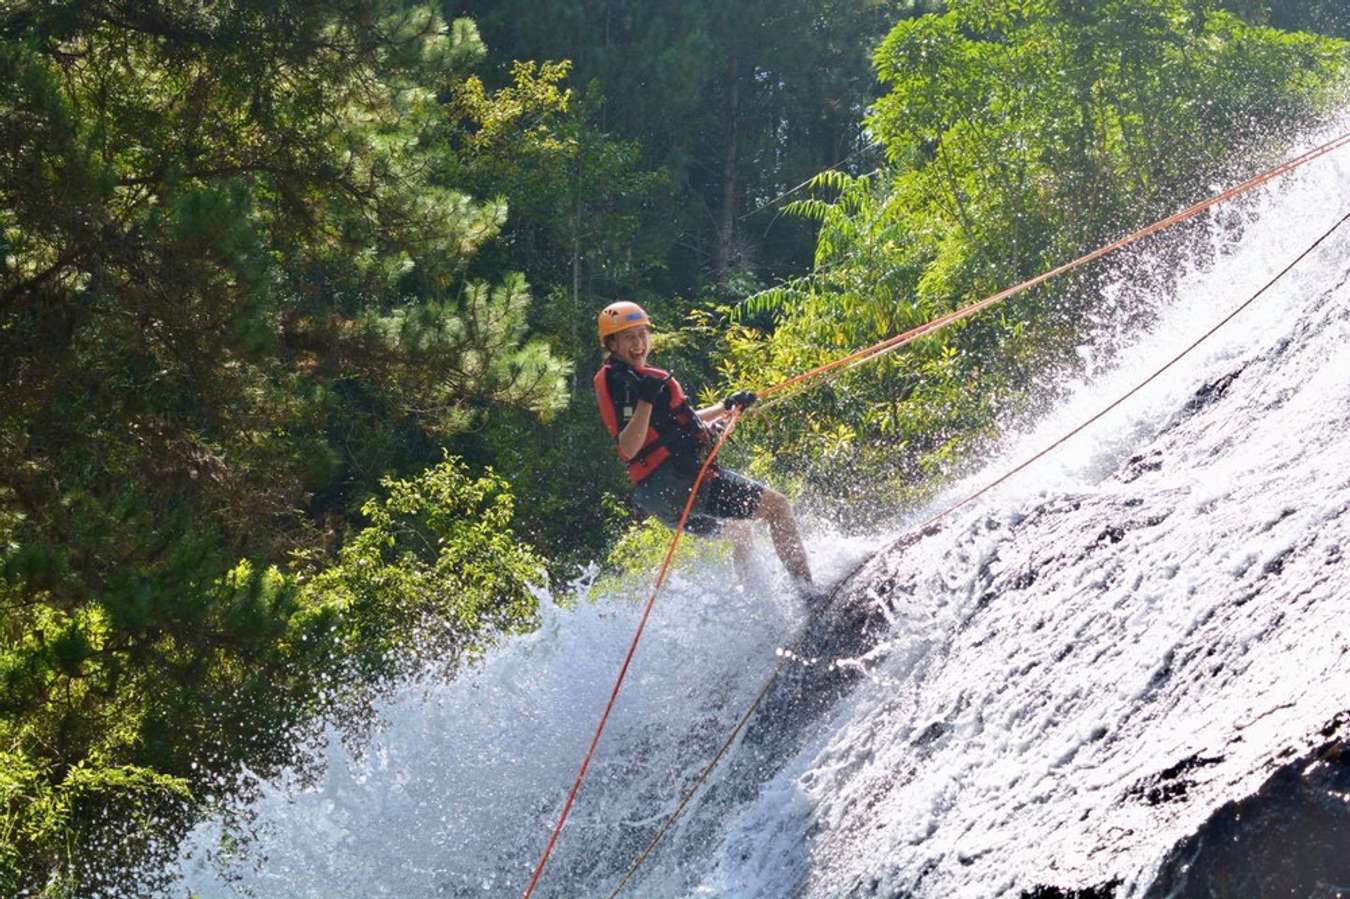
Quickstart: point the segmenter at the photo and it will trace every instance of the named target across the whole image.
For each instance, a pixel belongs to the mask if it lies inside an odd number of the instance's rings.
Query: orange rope
[[[1219,203],[1247,192],[1349,143],[1348,133],[1247,181],[1133,233],[1115,242],[1005,290],[881,342],[787,379],[760,392],[760,397],[767,400],[756,407],[761,410],[786,397],[777,394],[850,364],[858,364],[903,346],[1059,275],[1070,271],[1173,225],[1191,218]],[[522,899],[531,899],[570,812],[593,757],[669,568],[701,486],[712,463],[737,423],[741,409],[733,409],[727,424],[702,465],[683,511],[606,706],[556,825]]]
[[[1350,143],[1350,132],[1253,178],[1154,223],[1112,243],[1009,288],[875,344],[787,379],[760,392],[761,398],[768,399],[788,389],[850,364],[858,364],[899,348],[1058,276],[1071,271],[1174,225],[1194,217],[1220,203],[1238,196]],[[763,403],[757,408],[761,411],[774,403]]]
[[[721,448],[734,429],[741,412],[740,407],[734,407],[723,430],[702,464],[681,514],[651,593],[647,600],[639,623],[611,692],[610,696],[576,778],[542,856],[522,899],[528,899],[536,888],[582,784],[635,653],[659,592],[665,581],[668,571],[701,487],[712,464]]]
[[[920,538],[934,533],[939,522],[1032,465],[1129,399],[1191,352],[1264,294],[1350,219],[1350,214],[1346,214],[1251,296],[1162,366],[1121,396],[1069,431],[995,480],[910,529],[908,534],[894,545],[891,550],[904,549],[915,544]],[[785,660],[779,662],[715,755],[695,780],[610,895],[608,899],[616,899],[667,833],[728,751],[766,696],[785,666]]]

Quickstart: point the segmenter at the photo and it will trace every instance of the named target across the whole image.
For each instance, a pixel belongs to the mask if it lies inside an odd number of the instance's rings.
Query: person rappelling
[[[748,409],[758,398],[751,390],[733,393],[720,403],[694,410],[679,382],[670,373],[647,365],[652,329],[649,315],[635,302],[614,302],[598,314],[598,336],[607,358],[593,378],[600,415],[634,486],[633,499],[638,508],[672,528],[676,527],[712,440],[713,431],[735,408]],[[811,576],[808,557],[788,498],[758,482],[714,463],[704,480],[684,530],[703,537],[730,537],[738,571],[746,571],[751,538],[750,521],[767,523],[775,551],[802,594],[811,599],[821,595]]]

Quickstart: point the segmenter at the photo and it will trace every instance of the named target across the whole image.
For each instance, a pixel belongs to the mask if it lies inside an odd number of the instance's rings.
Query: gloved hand
[[[636,390],[639,400],[655,405],[658,401],[665,384],[664,379],[651,375],[646,375],[639,379]]]
[[[750,408],[758,399],[757,395],[754,391],[743,390],[732,394],[724,399],[722,405],[725,410],[730,410],[734,407],[739,407],[743,410]]]

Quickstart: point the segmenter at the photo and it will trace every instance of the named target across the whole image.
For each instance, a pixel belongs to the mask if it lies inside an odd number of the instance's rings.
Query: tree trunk
[[[736,200],[738,189],[738,163],[739,69],[737,59],[733,56],[729,69],[730,76],[727,87],[725,110],[725,146],[723,176],[723,191],[718,219],[714,260],[714,270],[716,277],[721,278],[727,273],[735,254],[734,247],[736,235]]]
[[[579,352],[582,345],[582,338],[578,323],[581,318],[580,308],[581,260],[582,184],[581,160],[578,159],[574,180],[574,203],[572,233],[572,307],[573,341],[574,351]],[[571,393],[574,398],[578,392],[577,366],[573,365]]]

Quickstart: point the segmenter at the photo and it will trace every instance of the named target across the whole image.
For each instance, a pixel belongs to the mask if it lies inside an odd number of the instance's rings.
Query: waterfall
[[[1210,833],[1238,840],[1229,813],[1275,777],[1307,782],[1318,746],[1343,735],[1350,629],[1346,560],[1350,533],[1350,226],[1336,234],[1243,314],[1138,395],[1032,468],[945,520],[940,531],[898,546],[907,526],[979,488],[1123,394],[1249,296],[1350,209],[1350,157],[1340,150],[1211,220],[1212,238],[1164,295],[1152,296],[1148,329],[1119,327],[1110,307],[1129,282],[1103,296],[1103,337],[1083,353],[1111,348],[1035,425],[1009,437],[995,459],[909,519],[870,537],[841,536],[819,521],[807,533],[814,565],[837,578],[865,562],[844,590],[886,624],[878,639],[848,658],[791,659],[785,664],[849,672],[851,686],[818,715],[796,717],[790,702],[768,706],[753,747],[738,744],[623,895],[651,897],[919,897],[1199,895]],[[542,628],[491,651],[481,664],[451,683],[410,683],[379,708],[384,724],[357,745],[330,733],[321,774],[262,784],[242,826],[201,823],[184,846],[175,894],[213,897],[499,897],[522,893],[571,784],[639,617],[645,584],[628,595],[563,608],[544,597]],[[654,614],[591,770],[536,896],[606,898],[803,630],[809,616],[776,569],[738,586],[728,562],[713,559],[677,572]],[[1120,271],[1149,265],[1147,244]]]

